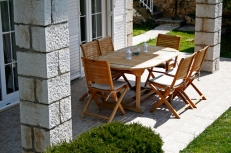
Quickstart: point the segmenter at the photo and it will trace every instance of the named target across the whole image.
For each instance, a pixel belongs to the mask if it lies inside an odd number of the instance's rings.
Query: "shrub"
[[[91,129],[79,135],[76,140],[74,140],[68,143],[64,142],[47,149],[46,153],[85,153],[91,152],[93,153],[104,152],[111,153],[115,152],[117,153],[121,152],[132,153],[161,153],[163,152],[162,148],[163,142],[159,135],[154,132],[149,128],[145,127],[138,123],[126,124],[118,122],[114,122],[110,123],[107,123]]]
[[[141,27],[146,29],[149,30],[153,29],[159,25],[157,22],[156,23],[154,18],[150,18],[146,19],[146,20],[139,17],[133,17],[133,26],[135,27],[139,27],[137,28]]]

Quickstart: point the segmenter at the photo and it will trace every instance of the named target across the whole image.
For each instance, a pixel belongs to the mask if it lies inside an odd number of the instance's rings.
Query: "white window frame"
[[[93,40],[92,37],[92,21],[91,6],[91,0],[86,0],[86,7],[87,5],[86,12],[86,24],[87,28],[85,29],[87,29],[86,42],[89,42]],[[105,37],[106,35],[106,31],[107,33],[106,28],[106,0],[101,0],[102,16],[102,37]],[[82,43],[81,40],[81,28],[80,30],[80,43]],[[81,21],[80,19],[79,17],[79,21]],[[78,27],[82,28],[80,26]]]
[[[5,70],[4,56],[3,45],[3,40],[2,36],[4,33],[2,31],[2,26],[1,17],[0,20],[0,80],[1,92],[2,100],[0,100],[0,110],[2,110],[10,106],[17,104],[19,101],[19,91],[17,91],[7,94],[6,87]],[[1,16],[1,7],[0,9],[0,18]],[[3,1],[9,1],[7,0],[0,0]],[[6,33],[8,33],[7,31]]]

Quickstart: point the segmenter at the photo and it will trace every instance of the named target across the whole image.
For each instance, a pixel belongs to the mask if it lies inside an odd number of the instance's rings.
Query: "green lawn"
[[[180,152],[183,153],[231,153],[231,108],[230,108],[211,125],[207,128],[206,127],[205,131],[192,141],[185,149]]]
[[[192,53],[194,52],[194,40],[193,42],[194,36],[194,32],[186,32],[175,30],[170,32],[167,34],[172,35],[176,35],[181,36],[180,49],[181,52],[185,52]],[[155,46],[156,42],[156,39],[151,39],[153,40],[150,40],[146,43],[151,46]]]
[[[181,52],[185,52],[192,53],[194,52],[194,42],[193,40],[195,36],[194,32],[187,32],[176,30],[174,30],[170,32],[167,34],[173,35],[177,35],[181,36],[180,49]],[[221,45],[220,56],[222,57],[231,58],[231,34],[229,33],[225,33],[221,35]],[[133,31],[134,32],[137,34],[139,33],[143,33],[147,31],[147,29],[139,27],[140,28],[134,28]],[[152,39],[147,42],[149,46],[153,45],[154,47],[156,43],[156,39]],[[140,45],[142,45],[141,43]]]
[[[133,29],[133,36],[136,36],[144,33],[148,31],[149,30],[151,29],[145,29],[141,27],[137,27]]]

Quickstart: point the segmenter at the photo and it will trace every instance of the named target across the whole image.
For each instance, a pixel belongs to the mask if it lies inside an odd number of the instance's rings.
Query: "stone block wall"
[[[67,12],[67,0],[16,0],[14,3],[14,17],[15,23],[16,43],[18,62],[20,105],[21,136],[22,140],[22,152],[34,152],[38,153],[43,151],[48,146],[65,140],[68,141],[72,139],[71,99],[70,82],[70,66],[69,43],[68,17]]]
[[[193,15],[194,15],[196,7],[196,0],[177,0],[177,15],[181,18],[186,19],[187,23],[190,24],[194,24],[195,21],[193,17],[190,16]],[[154,4],[157,5],[158,9],[162,12],[163,12],[164,16],[172,17],[174,15],[175,11],[175,0],[154,0]]]
[[[204,71],[211,72],[217,71],[219,68],[220,51],[221,31],[222,11],[222,0],[215,0],[211,1],[205,0],[197,0],[196,7],[196,23],[197,23],[195,27],[195,51],[196,51],[208,45],[210,46],[207,53],[205,57],[205,60],[203,64],[201,69]]]

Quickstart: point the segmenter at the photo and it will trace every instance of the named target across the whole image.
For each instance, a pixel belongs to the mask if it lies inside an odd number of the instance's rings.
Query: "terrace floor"
[[[118,111],[114,119],[115,120],[126,122],[139,122],[145,126],[151,127],[155,131],[160,134],[164,142],[163,150],[167,153],[175,153],[184,148],[209,125],[231,106],[230,98],[231,98],[231,59],[221,58],[220,63],[219,70],[212,74],[205,72],[201,72],[200,80],[195,80],[195,83],[204,94],[208,100],[203,100],[197,103],[197,109],[188,109],[179,114],[182,119],[175,119],[166,107],[163,105],[151,114],[149,111],[152,106],[157,100],[156,95],[152,95],[143,100],[141,106],[144,111],[144,114],[127,111],[124,116]],[[0,153],[17,153],[21,152],[20,115],[19,105],[18,105],[2,112],[0,112]],[[86,116],[82,118],[79,117],[82,110],[87,100],[81,101],[78,100],[86,90],[85,77],[71,81],[72,101],[72,124],[73,138],[92,127],[107,121],[101,120],[97,118]],[[179,110],[184,106],[184,102],[177,98],[175,98],[172,103],[173,107],[177,110]],[[186,92],[192,100],[198,97],[198,96],[192,88],[188,88]],[[129,80],[134,83],[135,76],[128,75]],[[99,112],[98,108],[93,105],[90,109],[93,111]],[[146,80],[147,72],[142,77],[142,81]],[[108,109],[104,109],[101,113],[108,113]],[[129,91],[128,95],[132,94],[133,91]]]

